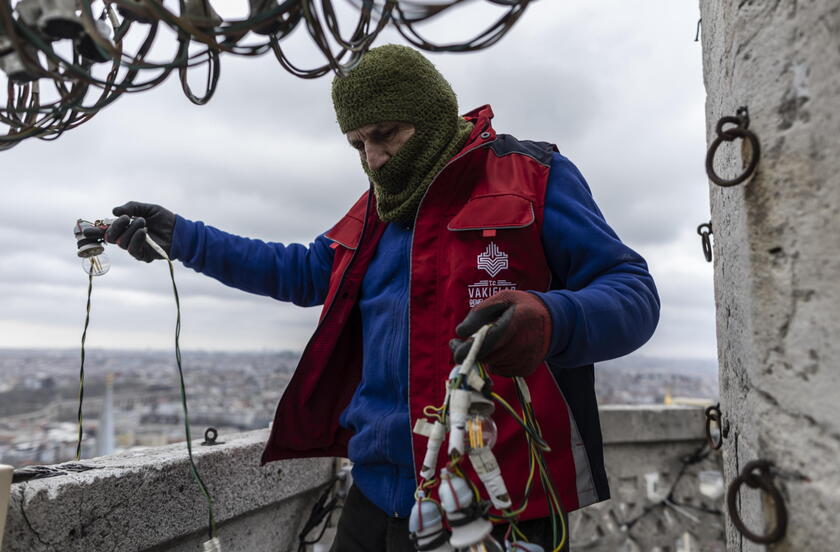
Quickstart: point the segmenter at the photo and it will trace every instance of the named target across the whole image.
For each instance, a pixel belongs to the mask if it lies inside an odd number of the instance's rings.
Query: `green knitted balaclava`
[[[373,185],[379,217],[384,221],[412,222],[427,188],[449,160],[463,147],[472,129],[472,124],[459,117],[456,97],[451,87],[430,61],[413,49],[396,45],[385,45],[370,50],[348,76],[334,78],[332,86],[332,96],[338,122],[343,133],[368,125],[388,121],[410,122],[415,128],[415,133],[379,170],[372,170],[363,160],[362,164]]]

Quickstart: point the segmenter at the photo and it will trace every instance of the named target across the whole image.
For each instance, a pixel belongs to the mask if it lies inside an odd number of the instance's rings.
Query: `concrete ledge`
[[[599,408],[600,419],[603,433],[604,444],[682,441],[705,439],[705,423],[704,408],[692,406],[636,405],[607,405]]]
[[[110,456],[82,462],[92,470],[13,485],[2,552],[32,552],[73,550],[130,552],[152,549],[201,549],[184,546],[185,536],[199,544],[208,524],[206,502],[191,474],[185,444],[181,444]],[[217,522],[224,542],[224,523],[252,512],[262,512],[262,517],[276,505],[300,498],[298,506],[283,504],[273,522],[287,527],[273,527],[274,533],[283,528],[295,539],[301,515],[308,511],[316,490],[334,474],[332,459],[307,459],[278,462],[259,467],[259,460],[267,435],[267,429],[219,437],[222,444],[202,447],[197,440],[192,443],[196,464],[213,497]]]

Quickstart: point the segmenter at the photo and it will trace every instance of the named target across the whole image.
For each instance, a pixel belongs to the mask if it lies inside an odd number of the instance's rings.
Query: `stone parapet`
[[[199,551],[207,535],[207,508],[203,497],[192,479],[184,443],[109,456],[83,462],[90,470],[13,485],[3,552],[39,552],[56,551],[184,552]],[[646,406],[603,406],[600,410],[605,446],[605,457],[613,498],[570,515],[572,550],[598,551],[672,549],[684,552],[724,550],[723,517],[712,512],[721,509],[721,497],[700,494],[701,471],[706,476],[705,487],[714,489],[721,470],[719,457],[715,452],[686,467],[668,503],[665,496],[683,469],[683,459],[699,449],[704,441],[702,407]],[[259,458],[268,433],[262,430],[221,436],[222,445],[194,447],[196,463],[213,496],[224,552],[295,551],[298,533],[322,487],[336,473],[333,459],[288,460],[260,467]],[[330,530],[321,545],[328,547]]]
[[[192,477],[185,445],[180,444],[113,455],[81,462],[89,470],[13,484],[2,552],[38,552],[75,550],[132,552],[136,551],[175,552],[199,551],[207,536],[208,519],[206,501]],[[260,455],[267,436],[267,429],[221,436],[219,445],[201,446],[199,440],[193,443],[195,463],[213,498],[219,535],[224,552],[253,552],[259,550],[287,550],[296,548],[297,534],[321,488],[334,475],[334,461],[330,459],[289,460],[260,466]]]

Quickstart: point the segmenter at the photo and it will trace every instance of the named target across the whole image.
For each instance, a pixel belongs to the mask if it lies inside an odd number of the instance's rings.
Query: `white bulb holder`
[[[409,532],[416,549],[425,552],[455,552],[449,541],[449,533],[443,528],[443,516],[437,504],[428,499],[416,502],[411,511],[409,522]]]
[[[479,414],[490,417],[495,409],[494,402],[479,392],[473,391],[470,394],[470,406],[468,412]]]
[[[75,239],[77,240],[77,256],[81,258],[88,258],[98,256],[104,252],[104,243],[102,239],[88,238],[84,235],[84,230],[95,227],[93,223],[79,219],[75,224],[73,230]]]
[[[23,49],[29,54],[30,64],[25,64],[20,55],[17,51],[10,51],[4,54],[0,55],[0,70],[5,73],[10,80],[19,83],[23,83],[35,81],[43,74],[38,71],[41,69],[37,56],[37,50],[28,45],[24,45]],[[32,63],[36,66],[34,69]]]
[[[433,479],[435,472],[440,448],[446,433],[444,424],[436,420],[431,429],[428,441],[427,448],[420,473],[420,476],[428,480]]]
[[[500,468],[494,454],[489,448],[471,450],[469,457],[472,465],[483,484],[489,496],[494,507],[500,510],[502,509],[509,508],[512,504],[509,493],[502,477]]]
[[[480,543],[489,537],[493,527],[489,520],[480,517],[462,526],[452,527],[452,534],[449,541],[452,546],[459,549],[469,547]],[[453,520],[451,516],[447,515],[449,521],[451,526]]]
[[[454,452],[462,456],[465,452],[464,434],[466,421],[471,399],[471,392],[464,389],[456,389],[451,392],[449,407],[449,418],[450,432],[448,446],[448,452],[451,456]]]
[[[37,26],[42,13],[41,0],[22,0],[15,6],[15,10],[19,16],[19,20],[29,26]],[[2,48],[0,48],[0,53],[2,53]]]
[[[492,530],[492,523],[484,517],[481,505],[475,503],[473,492],[469,485],[463,478],[451,474],[444,468],[441,472],[441,481],[438,493],[452,532],[449,542],[454,548],[466,548],[480,543],[488,537]]]
[[[11,486],[14,470],[13,466],[0,464],[0,549],[2,549],[2,544],[5,527],[6,517],[10,501],[11,491]]]

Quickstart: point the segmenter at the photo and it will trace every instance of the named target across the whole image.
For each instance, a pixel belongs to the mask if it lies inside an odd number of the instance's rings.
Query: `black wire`
[[[689,466],[696,464],[708,457],[712,450],[708,448],[708,443],[704,442],[703,444],[690,454],[680,457],[680,461],[682,465],[665,498],[659,502],[646,506],[638,516],[625,523],[626,530],[628,531],[651,512],[659,508],[667,506],[669,504],[692,509],[706,513],[716,515],[723,515],[722,511],[701,506],[697,506],[676,501],[673,496],[677,486],[686,473]]]
[[[208,513],[208,530],[210,540],[216,536],[216,528],[212,497],[195,464],[192,448],[186,390],[182,364],[182,357],[180,347],[181,311],[180,300],[174,273],[174,266],[170,258],[166,258],[168,265],[176,307],[175,344],[175,355],[179,378],[180,394],[183,412],[187,451],[192,474],[207,501]],[[89,282],[87,296],[86,316],[81,341],[80,383],[78,417],[78,439],[75,461],[80,461],[83,432],[83,421],[82,417],[84,392],[85,341],[90,318],[93,274],[89,272]]]
[[[298,552],[304,552],[307,546],[315,544],[322,539],[330,522],[331,515],[338,506],[339,501],[335,496],[327,503],[327,499],[334,491],[334,484],[339,478],[335,475],[330,481],[324,484],[325,488],[319,498],[313,506],[309,518],[304,525],[298,537],[299,543]],[[316,526],[323,522],[321,530],[317,537],[313,540],[307,540],[306,537]]]
[[[93,273],[88,273],[89,278],[87,294],[86,314],[85,318],[84,327],[81,339],[80,371],[79,380],[79,400],[77,417],[78,427],[78,437],[75,458],[76,462],[81,459],[81,452],[83,436],[83,411],[84,389],[84,380],[85,374],[84,370],[85,360],[85,348],[86,336],[90,319]]]
[[[18,56],[28,72],[39,78],[53,79],[60,97],[54,102],[42,105],[38,93],[28,94],[29,83],[22,84],[17,104],[11,80],[7,107],[0,107],[0,122],[8,126],[5,135],[0,132],[0,151],[28,138],[55,140],[64,132],[84,123],[123,94],[146,91],[162,83],[174,69],[179,71],[185,95],[194,103],[202,104],[210,100],[217,83],[220,70],[219,53],[246,56],[257,56],[273,51],[280,65],[297,78],[316,78],[329,74],[346,75],[361,59],[387,24],[391,23],[413,46],[430,51],[467,52],[489,47],[502,38],[520,18],[532,0],[485,0],[508,9],[497,21],[468,40],[445,44],[436,44],[422,36],[415,25],[429,20],[467,1],[451,0],[445,3],[407,0],[348,0],[359,12],[355,27],[347,39],[340,33],[339,20],[331,0],[282,0],[271,7],[242,20],[207,26],[207,22],[194,22],[187,14],[176,15],[157,0],[142,1],[151,22],[141,23],[125,18],[119,20],[111,4],[124,5],[122,0],[107,2],[102,16],[111,21],[115,35],[110,42],[96,30],[90,2],[81,2],[82,20],[100,52],[111,56],[112,67],[105,79],[94,76],[94,65],[75,52],[69,60],[56,52],[51,41],[15,16],[12,0],[0,0],[0,27],[11,43],[14,52],[6,54]],[[290,60],[280,46],[280,41],[302,25],[324,58],[324,64],[303,70]],[[171,61],[155,62],[146,60],[161,23],[173,30],[181,43],[199,42],[207,47],[189,55],[189,48],[177,47]],[[203,96],[195,96],[186,82],[186,69],[207,64],[208,80]],[[123,52],[123,41],[131,29],[147,25],[148,31],[134,54]],[[277,31],[259,44],[242,44],[243,39],[252,32],[263,34],[267,26]],[[101,94],[92,105],[84,105],[92,89],[102,89]],[[47,60],[47,68],[41,67],[39,58]],[[118,82],[118,72],[126,72]],[[320,1],[320,12],[315,8]]]

